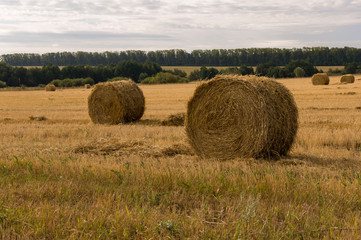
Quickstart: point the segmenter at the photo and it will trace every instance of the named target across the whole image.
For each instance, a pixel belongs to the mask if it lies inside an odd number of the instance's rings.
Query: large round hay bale
[[[56,91],[56,86],[52,84],[49,84],[45,86],[45,90],[48,91]]]
[[[298,110],[292,94],[285,86],[275,81],[265,78],[259,78],[251,77],[248,81],[254,84],[259,92],[262,94],[267,104],[266,107],[267,116],[268,120],[267,141],[259,155],[262,157],[270,157],[287,155],[294,141],[298,127]]]
[[[291,93],[282,85],[272,80],[264,78],[259,78],[255,76],[241,76],[219,75],[212,79],[202,84],[197,87],[193,96],[188,103],[185,124],[187,134],[190,144],[201,158],[212,157],[222,159],[226,159],[238,157],[273,157],[287,154],[293,142],[297,129],[298,110]]]
[[[90,84],[86,84],[85,83],[84,88],[89,89],[91,88],[91,85]]]
[[[312,76],[312,84],[315,85],[328,85],[330,81],[328,75],[325,73],[317,73]]]
[[[124,80],[120,81],[100,83],[95,85],[88,98],[88,111],[92,122],[103,124],[113,124],[133,122],[139,120],[143,115],[145,107],[145,101],[143,93],[139,87],[131,80]]]
[[[343,75],[340,80],[341,83],[354,83],[355,79],[354,75],[350,74],[345,74],[347,75]]]

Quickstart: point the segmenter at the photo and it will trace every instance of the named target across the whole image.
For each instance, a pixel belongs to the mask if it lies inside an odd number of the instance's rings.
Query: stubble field
[[[295,144],[289,156],[276,161],[268,161],[260,159],[237,159],[225,161],[214,159],[199,159],[188,146],[184,127],[159,126],[158,121],[164,119],[170,114],[185,112],[187,101],[192,95],[197,83],[141,86],[146,99],[146,111],[141,121],[133,124],[111,126],[91,124],[87,111],[87,98],[91,89],[59,89],[55,92],[35,91],[0,91],[0,239],[307,239],[312,238],[331,239],[359,239],[361,229],[361,80],[356,80],[354,84],[339,84],[339,77],[331,77],[330,86],[312,86],[310,78],[278,80],[293,92],[299,111],[299,129]]]

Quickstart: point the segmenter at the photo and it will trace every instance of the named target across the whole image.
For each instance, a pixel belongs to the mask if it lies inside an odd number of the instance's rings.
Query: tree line
[[[361,49],[349,47],[339,48],[317,47],[305,47],[303,48],[282,49],[278,48],[252,48],[230,49],[194,50],[190,52],[180,49],[150,51],[132,50],[112,52],[85,52],[81,51],[75,52],[60,52],[39,54],[31,53],[26,53],[4,54],[1,57],[5,62],[13,66],[41,66],[51,64],[60,66],[75,65],[88,65],[92,66],[116,64],[122,61],[134,61],[139,63],[148,61],[156,63],[162,66],[241,66],[241,65],[254,66],[270,62],[277,66],[283,66],[294,60],[305,60],[316,66],[342,66],[352,62],[361,62]]]
[[[183,71],[179,69],[169,70],[163,70],[159,64],[151,62],[138,63],[135,61],[123,61],[116,64],[91,66],[89,65],[70,65],[62,67],[52,64],[47,64],[41,67],[24,67],[12,66],[4,62],[0,62],[0,88],[7,87],[25,86],[29,87],[45,85],[51,83],[60,87],[67,87],[80,86],[86,84],[94,84],[99,82],[120,80],[129,78],[138,83],[150,84],[171,83],[184,83],[186,82],[210,79],[219,74],[253,75],[253,74],[275,78],[309,77],[320,71],[313,64],[306,60],[294,60],[283,66],[278,66],[271,62],[258,64],[255,69],[251,66],[241,65],[238,67],[230,67],[219,70],[214,67],[209,67],[203,66],[193,71],[188,75]],[[336,70],[333,72],[327,72],[331,74],[361,73],[361,64],[353,62],[346,64],[343,70]]]
[[[47,64],[41,67],[33,67],[29,68],[13,66],[4,62],[0,62],[0,81],[6,83],[6,86],[25,86],[30,87],[42,85],[45,85],[57,79],[61,80],[68,79],[91,78],[95,83],[107,81],[109,79],[120,76],[125,78],[129,78],[136,82],[138,82],[148,77],[153,76],[157,73],[162,71],[162,68],[158,64],[150,62],[138,63],[134,61],[123,61],[116,64],[111,64],[106,66],[102,65],[93,66],[87,65],[71,65],[60,67],[54,64]]]

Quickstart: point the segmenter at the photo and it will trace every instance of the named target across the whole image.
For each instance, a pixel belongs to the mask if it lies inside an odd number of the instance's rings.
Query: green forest
[[[60,66],[75,65],[89,65],[93,66],[102,65],[116,64],[122,61],[153,62],[163,66],[238,66],[242,65],[255,66],[259,64],[271,62],[277,66],[283,66],[294,60],[305,60],[316,66],[342,66],[352,62],[361,62],[361,49],[349,47],[339,48],[317,47],[305,47],[303,48],[284,49],[276,48],[251,48],[229,49],[195,50],[189,52],[179,49],[148,51],[132,50],[113,52],[84,52],[80,51],[76,52],[62,52],[38,54],[32,53],[27,53],[5,54],[1,56],[3,61],[13,66],[42,66],[48,64],[52,64]]]

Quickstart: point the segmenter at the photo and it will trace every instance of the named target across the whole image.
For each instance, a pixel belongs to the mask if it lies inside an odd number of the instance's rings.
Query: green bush
[[[204,66],[203,65],[200,69],[201,78],[202,80],[205,79],[211,79],[216,76],[219,72],[216,68],[210,67],[212,68],[208,68]]]
[[[227,74],[244,75],[253,75],[254,73],[254,71],[252,67],[248,67],[245,65],[241,65],[239,68],[235,67],[231,67],[224,69],[220,70],[220,74]]]
[[[64,79],[56,79],[51,82],[51,84],[53,84],[57,87],[72,87],[83,86],[86,84],[94,85],[94,80],[91,78],[77,78],[73,79],[68,78]]]
[[[187,73],[184,71],[176,68],[172,70],[163,70],[163,72],[173,73],[171,74],[176,75],[177,75],[184,78],[187,76]]]
[[[0,81],[0,88],[5,88],[7,86],[6,83],[7,82]]]
[[[190,81],[196,81],[201,80],[201,75],[200,70],[195,70],[193,71],[189,74],[188,79]]]
[[[304,72],[303,68],[299,67],[297,67],[294,69],[294,73],[297,78],[300,78],[305,76],[305,70]]]
[[[303,69],[305,73],[304,77],[309,77],[318,72],[318,71],[309,61],[303,60],[292,60],[292,61],[288,63],[285,67],[285,69],[288,75],[288,77],[294,77],[295,75],[294,70],[298,67],[302,68]]]
[[[175,75],[171,73],[167,72],[160,72],[155,75],[157,76],[146,78],[140,82],[143,84],[157,84],[174,83],[187,83],[188,81],[187,79],[179,76],[180,75]]]
[[[110,79],[109,79],[106,81],[111,82],[125,80],[129,80],[129,78],[127,77],[115,77]]]
[[[361,72],[361,63],[351,62],[353,63],[349,63],[345,65],[345,70],[343,71],[347,74],[360,74]]]

